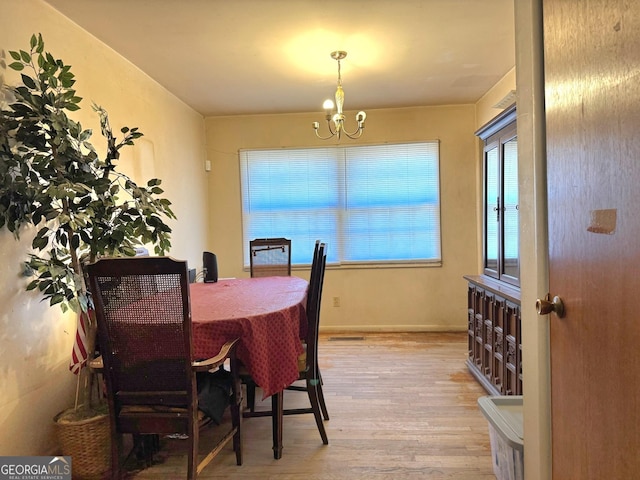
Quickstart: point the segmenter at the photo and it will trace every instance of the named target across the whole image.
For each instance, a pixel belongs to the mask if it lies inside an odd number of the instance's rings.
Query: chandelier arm
[[[331,126],[332,124],[332,120],[331,118],[327,118],[327,121],[326,119],[328,129],[332,137],[339,133],[339,129],[333,130]]]
[[[314,130],[317,137],[323,140],[327,140],[333,137],[338,133],[338,138],[339,136],[339,132],[337,132],[333,131],[331,127],[331,123],[330,119],[327,119],[327,125],[329,133],[329,135],[325,137],[321,136],[318,132],[319,128],[316,128],[315,123],[317,123],[318,122],[314,122]]]
[[[357,129],[352,132],[348,132],[343,126],[343,129],[344,133],[350,138],[359,138],[362,134],[364,128],[364,124],[363,123],[359,123],[357,127]]]
[[[325,137],[319,135],[318,130],[316,129],[314,130],[317,137],[322,140],[327,140],[335,136],[335,133],[329,135]]]
[[[351,139],[356,139],[360,138],[363,132],[363,128],[364,127],[360,128],[356,131],[352,133],[345,131],[344,132],[347,137]]]

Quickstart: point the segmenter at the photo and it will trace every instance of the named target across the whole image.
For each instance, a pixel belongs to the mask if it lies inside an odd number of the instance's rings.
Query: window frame
[[[238,153],[240,176],[243,251],[243,267],[248,269],[248,243],[254,235],[248,231],[247,204],[251,202],[248,198],[250,185],[246,178],[251,176],[249,168],[250,155],[256,152],[263,152],[266,156],[288,151],[308,151],[321,149],[332,151],[328,157],[341,178],[335,185],[334,193],[340,197],[340,206],[333,210],[337,238],[329,246],[329,254],[333,250],[333,258],[328,257],[327,263],[333,267],[362,268],[380,268],[406,266],[410,267],[423,266],[442,266],[442,224],[441,213],[440,146],[438,140],[425,141],[356,145],[333,145],[325,147],[306,147],[247,149],[240,149]],[[347,216],[346,200],[348,196],[346,192],[348,179],[346,175],[349,152],[353,155],[353,149],[364,148],[375,148],[387,149],[394,146],[407,147],[412,145],[424,145],[425,155],[430,156],[435,152],[435,163],[433,156],[426,170],[432,169],[436,172],[426,176],[425,187],[430,187],[428,194],[423,194],[431,200],[422,204],[436,209],[435,213],[425,213],[430,220],[429,225],[434,227],[430,233],[423,233],[429,237],[437,236],[437,240],[429,243],[435,255],[429,258],[395,259],[371,259],[351,260],[343,256],[343,242],[350,237],[345,225]],[[309,258],[309,262],[293,261],[292,268],[309,266],[311,254],[303,258]],[[316,236],[304,240],[312,247]],[[278,236],[290,236],[283,230]],[[388,208],[393,208],[394,203],[390,202]],[[321,241],[328,241],[320,234]],[[433,253],[424,249],[431,256]],[[375,154],[370,157],[376,159]],[[405,149],[410,151],[410,147]]]

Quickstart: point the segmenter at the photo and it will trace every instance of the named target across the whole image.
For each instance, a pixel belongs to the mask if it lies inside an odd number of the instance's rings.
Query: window
[[[506,110],[494,120],[475,133],[484,140],[484,236],[483,247],[484,273],[490,276],[517,286],[519,285],[519,240],[518,165],[515,105]]]
[[[248,266],[247,246],[252,238],[284,237],[292,239],[292,264],[309,264],[316,238],[328,244],[327,262],[340,264],[440,262],[439,147],[438,142],[387,145],[240,151],[242,194],[244,261]]]

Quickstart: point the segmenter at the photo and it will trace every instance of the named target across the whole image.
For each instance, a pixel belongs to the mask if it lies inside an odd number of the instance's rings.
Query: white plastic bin
[[[524,480],[524,470],[523,415],[522,416],[523,396],[486,396],[478,399],[478,404],[480,409],[489,422],[489,432],[492,455],[493,470],[498,480]]]

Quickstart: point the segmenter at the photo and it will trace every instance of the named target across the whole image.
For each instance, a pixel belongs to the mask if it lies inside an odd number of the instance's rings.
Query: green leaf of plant
[[[40,54],[42,54],[44,50],[44,43],[41,34],[39,34],[38,37],[38,44],[36,48],[36,52]]]
[[[24,74],[21,75],[23,83],[29,88],[34,89],[36,89],[36,84],[34,80],[30,77]]]
[[[64,301],[65,299],[64,295],[60,294],[55,294],[51,297],[50,301],[50,305],[52,306],[60,303]]]
[[[84,230],[81,230],[79,234],[82,240],[83,241],[88,244],[92,243],[91,242],[91,238],[89,234]]]
[[[10,64],[9,63],[9,67],[14,70],[17,71],[21,71],[24,69],[24,65],[22,63],[18,62],[14,62]]]

